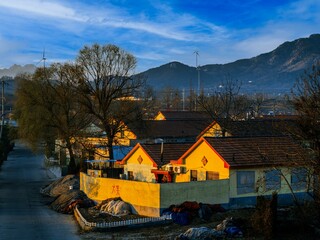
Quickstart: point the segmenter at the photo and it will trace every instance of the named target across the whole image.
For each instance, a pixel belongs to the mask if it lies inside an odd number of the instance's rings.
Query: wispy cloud
[[[320,2],[316,0],[286,0],[277,2],[252,0],[239,3],[231,0],[203,1],[186,1],[136,0],[133,4],[131,0],[114,1],[76,0],[65,1],[61,0],[0,0],[0,54],[10,55],[6,64],[15,62],[34,61],[41,52],[44,47],[48,50],[48,59],[62,61],[74,59],[79,49],[85,44],[100,43],[114,43],[134,54],[138,59],[139,68],[144,69],[174,60],[180,61],[189,65],[194,65],[194,57],[192,53],[197,49],[200,53],[201,65],[215,63],[224,63],[243,58],[252,57],[262,53],[271,51],[284,41],[288,41],[307,36],[313,33],[319,32],[318,27],[320,23]],[[5,64],[0,61],[0,66]]]
[[[68,7],[65,6],[57,2],[52,1],[30,0],[12,0],[8,1],[0,1],[0,7],[4,7],[27,13],[28,14],[44,15],[50,17],[64,19],[79,21],[84,21],[88,20],[84,17],[79,16],[72,8]]]

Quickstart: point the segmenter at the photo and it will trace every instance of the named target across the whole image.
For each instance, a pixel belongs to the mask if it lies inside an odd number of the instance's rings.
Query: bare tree
[[[293,97],[292,102],[299,116],[299,125],[302,131],[298,132],[300,133],[298,137],[312,150],[312,155],[309,162],[314,170],[314,177],[315,181],[314,190],[314,194],[317,204],[320,204],[320,191],[319,187],[320,177],[320,65],[318,64],[313,66],[311,70],[303,75],[298,79],[294,88],[292,92]]]
[[[214,120],[219,119],[224,121],[224,126],[228,128],[228,122],[239,119],[243,119],[248,111],[250,106],[250,102],[246,95],[241,95],[240,93],[241,83],[238,81],[231,78],[226,78],[226,80],[221,83],[218,89],[211,94],[207,95],[200,95],[197,101],[198,109],[207,112]],[[222,129],[222,134],[225,135],[225,129]]]
[[[123,123],[132,119],[136,120],[141,112],[136,111],[138,106],[134,100],[135,92],[138,91],[142,84],[142,81],[133,78],[134,70],[136,66],[136,60],[134,56],[114,45],[103,45],[95,44],[91,46],[86,46],[80,51],[76,60],[77,65],[82,68],[83,75],[79,79],[79,93],[82,96],[81,103],[89,114],[98,120],[106,134],[106,143],[109,153],[110,159],[113,159],[113,152],[112,145],[117,134],[121,131]]]
[[[182,97],[180,92],[179,89],[175,89],[171,87],[166,87],[162,89],[160,96],[160,101],[161,101],[163,105],[162,107],[163,109],[172,110],[180,110],[182,105]]]
[[[252,101],[252,117],[258,117],[260,116],[262,111],[262,107],[266,97],[261,93],[256,93],[258,94],[254,94]]]

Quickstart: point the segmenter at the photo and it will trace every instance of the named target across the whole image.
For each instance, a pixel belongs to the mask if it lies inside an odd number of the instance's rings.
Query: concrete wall
[[[80,189],[86,193],[88,197],[98,202],[109,198],[120,197],[122,200],[131,204],[133,208],[133,212],[142,215],[154,217],[157,217],[161,215],[161,211],[173,204],[180,204],[186,201],[194,201],[213,204],[228,203],[229,195],[228,187],[230,182],[227,180],[206,181],[185,183],[169,183],[165,184],[141,182],[106,178],[97,178],[89,176],[84,173],[80,173]]]
[[[229,180],[213,180],[209,181],[176,183],[162,184],[161,183],[160,192],[161,201],[160,199],[161,210],[168,208],[171,204],[180,204],[186,201],[193,201],[211,204],[225,204],[229,202]]]

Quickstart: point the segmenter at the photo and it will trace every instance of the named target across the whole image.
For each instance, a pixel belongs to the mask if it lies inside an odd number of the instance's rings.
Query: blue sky
[[[198,65],[229,63],[239,59],[254,57],[262,53],[271,51],[284,42],[307,36],[314,33],[320,33],[320,0],[314,0],[173,0],[169,1],[153,0],[0,0],[0,68],[7,68],[14,64],[38,64],[42,57],[43,48],[45,49],[47,62],[56,62],[73,61],[81,48],[85,45],[90,45],[94,43],[105,44],[115,44],[134,55],[137,59],[136,73],[174,61],[178,61],[191,66],[196,66],[195,50],[199,52]]]

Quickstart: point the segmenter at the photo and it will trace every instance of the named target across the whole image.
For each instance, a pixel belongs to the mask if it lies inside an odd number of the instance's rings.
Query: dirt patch
[[[190,228],[195,228],[206,227],[211,229],[215,229],[223,220],[229,217],[236,219],[242,219],[244,226],[244,233],[246,238],[251,236],[250,230],[247,226],[246,219],[250,219],[254,209],[243,209],[239,210],[231,210],[226,212],[213,214],[209,221],[204,221],[198,217],[193,218],[190,224],[184,226],[174,223],[173,222],[165,225],[161,225],[134,227],[116,228],[108,230],[102,233],[100,232],[82,232],[82,239],[97,239],[95,240],[104,239],[117,239],[122,240],[145,239],[156,240],[171,239],[175,239],[181,234],[186,232]],[[80,212],[91,221],[96,221],[96,222],[118,220],[119,217],[101,215],[97,209],[92,208],[88,209],[79,209]],[[121,219],[136,218],[141,216],[134,215],[122,216]]]
[[[174,223],[162,225],[135,227],[127,227],[115,228],[102,232],[81,232],[81,239],[109,240],[113,239],[122,240],[148,239],[153,240],[161,240],[165,239],[172,240],[177,240],[179,235],[185,233],[188,229],[206,227],[210,229],[215,229],[224,220],[231,217],[240,222],[242,226],[241,229],[243,232],[243,237],[239,238],[216,238],[219,239],[247,239],[264,240],[266,237],[255,232],[251,225],[250,221],[255,210],[255,209],[250,208],[248,209],[243,209],[231,210],[224,212],[214,213],[210,219],[211,220],[205,222],[201,219],[199,217],[193,218],[190,224],[184,226]],[[277,230],[276,235],[271,239],[294,239],[298,240],[299,239],[303,240],[308,239],[319,239],[315,234],[315,229],[299,224],[296,220],[292,221],[292,217],[291,212],[288,212],[289,218],[281,216],[280,215],[277,223]],[[85,216],[91,220],[89,221],[110,221],[117,220],[119,217],[101,215],[93,208],[89,210],[81,209],[81,213],[88,214]],[[132,215],[128,215],[123,218],[135,218],[140,216]]]

